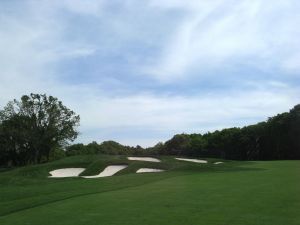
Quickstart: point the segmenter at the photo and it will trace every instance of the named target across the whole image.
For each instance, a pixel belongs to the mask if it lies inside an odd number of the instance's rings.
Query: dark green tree
[[[190,139],[189,135],[185,134],[176,134],[178,135],[174,135],[173,138],[165,142],[164,147],[164,154],[179,155],[186,155],[186,152],[189,151],[190,147]]]
[[[100,152],[102,153],[115,155],[120,154],[127,154],[129,150],[129,147],[123,145],[117,142],[110,140],[109,141],[105,141],[100,144]]]
[[[81,143],[76,143],[78,144],[74,144],[66,147],[66,154],[67,156],[80,155],[88,154],[87,149],[86,151],[86,147],[85,145]]]
[[[66,145],[70,141],[74,141],[78,134],[76,129],[79,124],[80,117],[61,103],[57,98],[43,94],[32,94],[22,96],[20,101],[16,100],[9,102],[0,113],[1,135],[7,140],[1,140],[0,151],[8,151],[11,156],[9,158],[15,165],[30,163],[38,163],[44,160],[49,160],[50,152],[58,148]],[[22,163],[15,160],[21,158]]]

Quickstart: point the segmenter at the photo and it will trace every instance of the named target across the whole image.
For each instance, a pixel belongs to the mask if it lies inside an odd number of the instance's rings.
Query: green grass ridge
[[[115,225],[136,225],[164,224],[181,225],[189,224],[198,225],[279,225],[300,225],[300,210],[300,161],[226,161],[222,164],[214,165],[215,161],[224,161],[217,159],[208,159],[208,164],[200,164],[175,160],[173,156],[160,156],[161,163],[126,160],[128,156],[94,155],[68,157],[54,162],[0,171],[0,224],[7,225],[22,225],[26,224],[35,225],[71,225],[92,224]],[[87,169],[80,175],[95,175],[101,172],[106,166],[124,164],[129,166],[112,177],[86,179],[81,177],[69,178],[48,178],[50,170],[72,167],[83,167]],[[135,174],[136,170],[143,167],[163,169],[167,172],[157,173]]]

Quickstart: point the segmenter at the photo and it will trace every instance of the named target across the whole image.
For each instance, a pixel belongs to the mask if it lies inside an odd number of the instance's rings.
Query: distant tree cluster
[[[290,112],[279,114],[266,120],[268,121],[240,128],[232,128],[224,129],[220,131],[210,132],[203,134],[177,134],[172,138],[164,143],[159,143],[152,147],[145,149],[139,146],[135,147],[124,146],[114,141],[107,141],[100,144],[94,142],[87,145],[79,144],[72,145],[67,148],[66,154],[68,155],[101,153],[110,154],[145,155],[177,155],[199,157],[212,157],[237,160],[260,160],[283,159],[300,159],[300,105],[296,105]]]
[[[270,118],[265,122],[263,122],[241,128],[230,128],[203,134],[177,134],[172,138],[164,143],[159,143],[152,147],[145,149],[139,146],[135,147],[125,146],[113,141],[106,141],[100,144],[93,142],[87,145],[79,144],[72,145],[67,148],[66,155],[89,154],[101,153],[108,154],[146,155],[177,155],[199,157],[212,157],[228,159],[243,160],[260,160],[283,159],[300,159],[300,105],[296,105],[290,112],[283,113]]]
[[[44,94],[32,94],[22,96],[20,101],[16,100],[9,102],[5,108],[0,111],[0,165],[8,165],[15,166],[38,163],[43,161],[47,161],[52,157],[54,158],[63,156],[64,152],[60,149],[69,142],[67,141],[73,141],[78,135],[76,128],[79,124],[80,118],[72,111],[63,105],[57,98],[50,96],[48,97]]]
[[[87,145],[81,144],[77,144],[69,145],[69,142],[75,140],[78,134],[76,130],[80,120],[79,116],[65,106],[56,98],[50,96],[35,94],[23,95],[20,101],[15,100],[8,103],[6,107],[0,111],[0,165],[9,166],[17,166],[38,163],[67,156],[88,154],[139,155],[177,155],[197,157],[212,157],[237,160],[261,160],[284,159],[300,159],[300,105],[297,105],[288,112],[279,114],[263,122],[241,128],[230,128],[202,134],[177,134],[164,143],[159,143],[152,147],[145,149],[138,145],[134,147],[122,145],[114,141],[105,141],[100,144],[93,142]]]
[[[173,138],[150,149],[153,153],[171,155],[180,155],[206,157],[214,157],[227,159],[244,160],[260,160],[283,159],[300,159],[300,105],[296,105],[290,112],[282,113],[268,119],[267,121],[241,128],[230,128],[201,135],[202,134],[176,134]]]
[[[140,146],[138,145],[135,147],[128,146],[122,145],[114,141],[105,141],[100,144],[99,144],[95,141],[86,145],[85,145],[81,143],[79,144],[75,144],[67,147],[66,150],[66,155],[69,156],[75,155],[96,154],[101,154],[120,155],[142,155],[147,153],[149,151],[147,151]]]

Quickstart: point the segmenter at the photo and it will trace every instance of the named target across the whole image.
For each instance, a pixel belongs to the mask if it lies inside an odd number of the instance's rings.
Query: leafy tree
[[[96,141],[92,141],[94,142],[88,144],[88,145],[85,146],[85,154],[93,154],[100,153],[101,151],[101,147]]]
[[[164,153],[164,144],[162,142],[158,142],[155,146],[151,147],[147,147],[149,148],[145,149],[145,153],[146,152],[152,155],[159,155]]]
[[[130,149],[130,148],[121,144],[117,142],[113,141],[109,140],[111,141],[105,141],[100,144],[100,151],[101,153],[117,155],[118,154],[127,154]]]
[[[66,157],[66,153],[65,150],[64,150],[61,148],[56,148],[54,149],[50,152],[49,161],[53,161]]]
[[[0,121],[2,128],[2,136],[7,139],[6,141],[2,139],[0,149],[1,151],[9,151],[9,157],[12,162],[17,165],[29,163],[39,163],[44,158],[49,161],[50,152],[57,148],[64,146],[70,141],[74,141],[78,134],[76,129],[79,124],[80,117],[65,106],[57,98],[43,94],[31,94],[22,96],[20,101],[16,100],[9,102],[5,108],[0,111]]]
[[[84,144],[80,143],[76,144],[74,144],[66,147],[66,155],[69,156],[75,155],[88,154],[86,150],[86,148]]]
[[[184,155],[189,150],[190,146],[190,139],[189,135],[185,134],[176,134],[178,135],[174,135],[173,138],[166,142],[164,146],[164,152],[165,154],[178,155]]]
[[[180,134],[176,135],[171,139],[164,143],[160,148],[159,154],[168,154],[205,157],[214,157],[238,160],[260,160],[283,159],[300,159],[300,105],[297,105],[288,112],[279,114],[273,117],[271,117],[265,122],[261,122],[254,125],[246,126],[242,128],[229,128],[206,133],[202,135],[200,134]]]
[[[191,134],[190,137],[191,141],[190,143],[190,147],[188,151],[188,155],[192,156],[196,156],[209,157],[211,153],[207,148],[207,140],[200,134]]]
[[[300,104],[298,105],[297,105],[292,109],[290,111],[290,121],[289,138],[289,142],[291,145],[291,156],[288,157],[290,158],[295,155],[299,160],[300,156]]]

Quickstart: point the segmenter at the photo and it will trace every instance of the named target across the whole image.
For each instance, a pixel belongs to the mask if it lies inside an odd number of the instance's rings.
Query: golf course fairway
[[[91,155],[70,157],[57,161],[36,166],[31,166],[0,172],[0,225],[7,225],[300,225],[300,161],[262,161],[248,162],[226,161],[220,165],[213,164],[221,159],[208,159],[208,164],[203,164],[180,161],[171,156],[159,157],[162,163],[154,162],[130,161],[124,156]],[[87,168],[81,175],[88,176],[99,174],[106,166],[114,164],[125,164],[129,166],[112,177],[92,179],[85,179],[81,177],[69,178],[48,178],[50,170],[70,167]],[[140,168],[154,168],[166,170],[160,173],[134,173]]]

